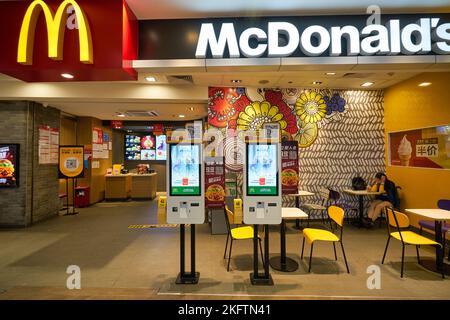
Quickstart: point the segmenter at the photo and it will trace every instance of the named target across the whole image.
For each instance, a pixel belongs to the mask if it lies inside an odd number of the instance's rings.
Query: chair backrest
[[[225,212],[224,210],[225,215],[225,219],[228,233],[231,233],[231,224],[233,224],[234,220],[234,213],[227,207],[229,206],[225,206]]]
[[[344,219],[344,209],[341,208],[336,206],[332,206],[328,207],[328,214],[330,218],[331,219],[342,228]]]
[[[386,208],[387,213],[388,223],[389,225],[398,229],[405,228],[409,227],[410,223],[408,216],[405,214],[397,211],[392,208]]]
[[[450,212],[450,200],[446,199],[440,199],[437,204],[438,208],[445,210],[449,210]]]

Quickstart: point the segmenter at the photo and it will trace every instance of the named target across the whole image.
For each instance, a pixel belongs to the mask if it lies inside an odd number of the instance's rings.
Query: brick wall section
[[[38,125],[45,124],[59,129],[60,123],[60,114],[58,110],[51,108],[46,108],[33,102],[17,101],[12,102],[0,101],[0,143],[20,143],[20,165],[19,188],[0,188],[0,227],[24,227],[57,214],[59,206],[58,189],[58,165],[38,165]]]

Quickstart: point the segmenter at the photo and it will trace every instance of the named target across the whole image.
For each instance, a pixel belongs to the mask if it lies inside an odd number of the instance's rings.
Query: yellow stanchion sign
[[[84,162],[84,150],[83,146],[64,146],[59,148],[59,167],[60,175],[65,178],[78,178],[83,176],[84,165],[83,160]]]
[[[242,224],[243,216],[243,210],[242,203],[242,199],[234,199],[234,224]]]
[[[167,197],[165,196],[159,196],[158,200],[158,204],[157,221],[159,225],[167,224]]]

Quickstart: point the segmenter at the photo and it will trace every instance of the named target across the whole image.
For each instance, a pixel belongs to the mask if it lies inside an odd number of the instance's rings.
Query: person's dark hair
[[[378,172],[375,176],[376,179],[380,179],[384,176],[386,179],[387,181],[387,177],[386,174],[382,173],[383,172]]]

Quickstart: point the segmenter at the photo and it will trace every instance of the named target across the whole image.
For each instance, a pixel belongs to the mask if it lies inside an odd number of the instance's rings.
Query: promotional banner
[[[298,192],[299,172],[298,145],[298,141],[283,141],[281,146],[282,166],[282,194],[294,194]]]
[[[248,174],[247,181],[248,195],[263,196],[270,196],[278,194],[278,183],[277,152],[277,145],[271,144],[272,145],[249,144],[248,147],[247,158]]]
[[[61,146],[59,149],[59,165],[60,177],[65,178],[79,178],[83,177],[84,169],[83,163],[84,161],[84,150],[83,146]]]
[[[170,157],[171,155],[170,168],[170,196],[197,196],[201,195],[200,182],[200,145],[179,144],[177,145],[171,145],[171,150]]]
[[[0,187],[18,187],[19,183],[19,148],[19,144],[0,144]]]
[[[390,165],[395,166],[414,167],[444,169],[450,169],[450,125],[418,129],[399,132],[389,133],[389,155]]]
[[[223,208],[225,199],[225,161],[224,157],[210,157],[205,159],[205,206],[208,208]]]

